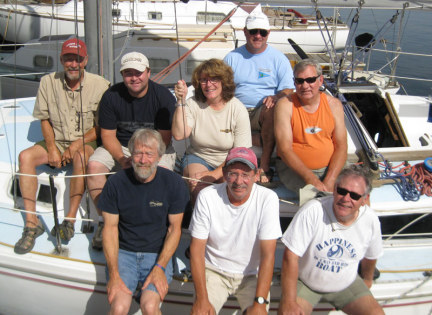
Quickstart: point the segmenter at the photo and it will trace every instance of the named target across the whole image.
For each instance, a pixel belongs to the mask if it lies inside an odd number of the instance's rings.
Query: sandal
[[[260,183],[268,183],[272,182],[274,174],[274,170],[271,168],[270,167],[268,171],[264,171],[264,170],[260,168],[260,170],[259,168],[260,174],[259,179]],[[267,181],[263,181],[264,178],[268,180]]]
[[[24,254],[30,252],[33,248],[35,244],[35,239],[44,233],[44,229],[40,221],[39,222],[36,226],[37,227],[24,227],[24,228],[21,239],[15,244],[14,251],[17,254]]]
[[[62,240],[69,241],[74,235],[74,225],[71,221],[67,220],[64,220],[59,226],[59,233]],[[54,236],[56,235],[55,225],[51,231],[51,235]]]

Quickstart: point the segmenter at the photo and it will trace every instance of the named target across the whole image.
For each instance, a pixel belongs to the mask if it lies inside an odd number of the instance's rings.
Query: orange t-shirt
[[[307,113],[302,107],[297,95],[294,93],[292,98],[293,102],[292,116],[291,123],[293,135],[293,150],[309,169],[318,169],[328,166],[332,155],[334,151],[334,147],[332,139],[333,133],[335,126],[333,115],[329,106],[327,98],[324,93],[320,93],[320,104],[315,113]]]

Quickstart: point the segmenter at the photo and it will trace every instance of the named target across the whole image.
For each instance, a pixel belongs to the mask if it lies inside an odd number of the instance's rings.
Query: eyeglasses
[[[134,158],[138,158],[140,159],[144,156],[151,159],[155,157],[156,155],[155,153],[151,152],[133,152],[132,155]]]
[[[350,191],[345,189],[338,186],[337,188],[336,186],[336,191],[339,195],[344,196],[347,194],[349,194],[350,198],[356,201],[357,201],[364,196],[357,193],[353,192]]]
[[[251,29],[253,30],[248,30],[249,34],[252,35],[256,35],[259,31],[259,33],[261,36],[262,37],[266,37],[268,35],[269,31],[262,29]]]
[[[217,78],[203,78],[199,79],[200,84],[206,84],[207,82],[211,84],[215,84],[220,82],[221,80]]]
[[[320,76],[319,74],[318,76],[305,78],[294,78],[294,81],[295,83],[300,85],[304,83],[305,81],[310,84],[315,82]]]
[[[247,181],[251,179],[253,175],[242,173],[244,174],[241,174],[233,172],[228,172],[227,175],[228,179],[231,180],[236,180],[240,177],[241,177],[243,181]]]

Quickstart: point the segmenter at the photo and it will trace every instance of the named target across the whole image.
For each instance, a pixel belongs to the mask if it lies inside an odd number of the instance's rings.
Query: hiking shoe
[[[97,229],[93,237],[92,242],[92,247],[97,250],[102,250],[103,247],[102,242],[102,233],[104,225],[104,221],[100,222],[99,221]]]
[[[44,229],[41,222],[39,221],[37,225],[34,227],[24,227],[21,239],[15,244],[14,248],[14,252],[17,254],[24,254],[30,252],[33,248],[35,244],[35,239],[44,233]]]
[[[59,226],[59,231],[60,237],[62,240],[69,241],[74,235],[74,225],[71,221],[67,220],[64,220]],[[56,235],[55,225],[51,231],[51,235],[54,236]]]

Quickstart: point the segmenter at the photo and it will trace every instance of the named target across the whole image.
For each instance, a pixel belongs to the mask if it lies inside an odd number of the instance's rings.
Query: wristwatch
[[[254,300],[256,302],[259,304],[269,304],[269,300],[268,302],[264,297],[258,296],[260,297],[255,297]]]

